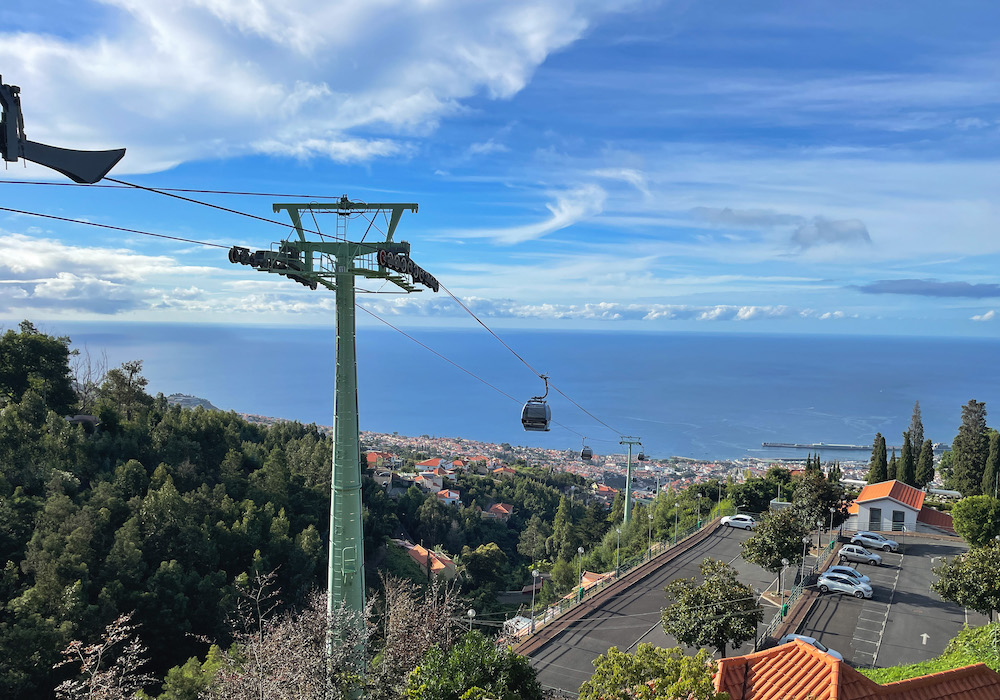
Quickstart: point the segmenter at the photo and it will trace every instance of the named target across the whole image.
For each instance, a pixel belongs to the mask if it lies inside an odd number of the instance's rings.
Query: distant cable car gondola
[[[548,392],[548,384],[546,375],[539,375],[545,382],[546,389],[544,395],[533,397],[526,402],[522,410],[522,414],[521,419],[524,430],[529,431],[550,431],[551,410],[545,400]]]
[[[583,441],[583,446],[580,455],[581,460],[590,461],[593,456],[592,449],[585,445],[586,439],[584,436]]]
[[[637,461],[641,462],[646,460],[646,458],[645,454],[641,451],[640,451],[637,456]]]

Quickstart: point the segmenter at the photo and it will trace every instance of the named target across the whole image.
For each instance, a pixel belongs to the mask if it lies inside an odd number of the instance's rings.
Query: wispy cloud
[[[489,238],[500,244],[510,245],[536,239],[570,226],[578,222],[600,214],[607,196],[605,190],[596,185],[590,184],[557,193],[554,201],[545,205],[550,214],[546,219],[534,223],[498,229],[477,229],[453,231],[448,234],[452,237],[461,238]]]
[[[932,297],[985,298],[1000,297],[1000,284],[988,283],[973,284],[966,282],[943,282],[932,279],[900,279],[896,280],[879,280],[866,284],[851,287],[868,294],[893,294]]]
[[[979,322],[988,321],[992,321],[1000,316],[996,310],[992,309],[980,315],[975,315],[971,317],[971,320]]]

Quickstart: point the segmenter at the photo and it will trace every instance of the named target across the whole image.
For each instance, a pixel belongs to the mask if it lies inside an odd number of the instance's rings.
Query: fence
[[[784,604],[765,627],[763,633],[758,636],[755,645],[755,649],[759,649],[783,621],[785,617],[784,612],[793,608],[807,586],[807,581],[811,581],[822,559],[826,558],[840,543],[835,539],[831,539],[827,546],[821,551],[817,553],[816,564],[805,568],[797,585],[793,587],[788,598],[784,600]]]
[[[533,628],[529,624],[521,634],[530,633],[532,629],[536,631],[540,628],[556,619],[617,580],[633,569],[675,546],[679,545],[684,540],[702,529],[713,521],[707,518],[699,524],[677,533],[675,541],[663,541],[655,542],[641,555],[632,557],[621,562],[615,574],[598,581],[586,588],[581,586],[573,595],[565,597],[558,602],[549,606],[541,613],[533,616]]]

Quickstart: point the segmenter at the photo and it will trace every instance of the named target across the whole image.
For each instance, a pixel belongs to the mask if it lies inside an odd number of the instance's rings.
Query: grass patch
[[[387,555],[379,567],[385,569],[394,576],[412,581],[419,585],[425,585],[427,581],[427,576],[418,564],[410,557],[405,549],[390,542],[386,545]]]
[[[995,671],[1000,672],[1000,623],[992,623],[979,627],[965,629],[950,641],[942,655],[925,662],[879,669],[858,669],[861,673],[877,683],[884,684],[948,670],[977,663],[984,663]]]

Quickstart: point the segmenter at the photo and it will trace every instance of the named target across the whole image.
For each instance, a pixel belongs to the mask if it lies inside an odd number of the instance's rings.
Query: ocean
[[[552,384],[591,416],[553,389],[549,394],[554,424],[550,433],[525,433],[520,424],[521,403],[544,390],[544,385],[521,361],[483,330],[406,330],[410,335],[471,373],[467,374],[393,329],[360,326],[357,333],[360,429],[579,450],[585,437],[596,454],[620,452],[619,435],[638,436],[650,457],[682,456],[703,459],[802,457],[808,450],[764,449],[762,442],[870,444],[876,431],[886,436],[889,445],[899,445],[916,400],[920,401],[926,438],[950,444],[961,422],[961,407],[973,398],[1000,414],[1000,339],[668,333],[497,331],[500,336],[539,372],[550,375]],[[141,358],[151,393],[185,393],[205,398],[220,408],[329,425],[333,422],[334,328],[47,322],[38,325],[48,333],[71,336],[74,346],[97,357],[105,352],[110,366]],[[822,450],[824,458],[867,459],[869,453]]]

